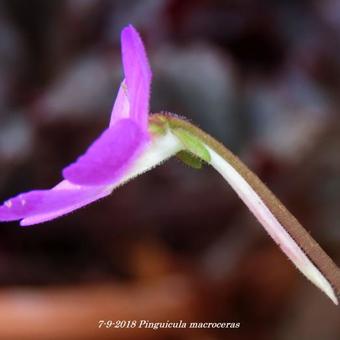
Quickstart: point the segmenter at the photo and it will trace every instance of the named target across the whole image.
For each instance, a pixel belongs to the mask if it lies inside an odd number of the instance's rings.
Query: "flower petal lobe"
[[[122,46],[122,55],[125,77],[128,90],[128,95],[130,106],[130,117],[140,125],[142,129],[146,130],[148,121],[149,105],[151,82],[152,75],[146,54],[143,43],[137,31],[131,25],[123,29],[121,36]]]
[[[123,176],[125,171],[130,165],[140,154],[149,141],[149,135],[142,131],[140,127],[130,119],[123,119],[116,123],[102,134],[88,149],[84,155],[80,156],[76,162],[70,165],[63,170],[63,174],[64,178],[75,184],[92,186],[113,184]]]
[[[120,87],[114,104],[113,107],[111,115],[110,126],[114,125],[118,120],[126,118],[129,118],[130,112],[130,106],[128,98],[128,93],[127,86],[125,80],[123,80]]]
[[[11,221],[20,219],[24,219],[21,223],[21,225],[29,225],[44,222],[66,214],[90,203],[109,194],[110,190],[105,187],[80,187],[66,181],[63,181],[56,187],[50,190],[36,190],[21,194],[7,201],[2,205],[0,207],[0,221]]]

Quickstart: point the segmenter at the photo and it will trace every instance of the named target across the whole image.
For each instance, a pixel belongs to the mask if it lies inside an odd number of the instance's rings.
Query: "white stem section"
[[[262,225],[268,233],[288,257],[303,274],[318,287],[336,304],[338,304],[338,300],[332,287],[326,278],[310,260],[299,246],[279,222],[266,205],[265,203],[247,182],[231,165],[212,149],[209,146],[205,145],[211,156],[211,160],[210,164],[216,169],[231,186]]]

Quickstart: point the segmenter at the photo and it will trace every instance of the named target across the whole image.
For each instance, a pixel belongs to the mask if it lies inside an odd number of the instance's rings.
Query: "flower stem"
[[[337,296],[340,296],[340,271],[338,267],[304,228],[267,187],[240,159],[224,146],[212,137],[203,131],[187,121],[172,115],[157,115],[153,115],[154,119],[158,116],[161,120],[166,120],[171,130],[181,129],[186,131],[199,140],[208,151],[210,155],[210,159],[209,164],[215,168],[228,182],[263,226],[265,229],[282,250],[303,274],[325,293],[335,304],[338,304]],[[195,151],[191,147],[190,152],[195,154]],[[200,157],[200,153],[195,155]]]

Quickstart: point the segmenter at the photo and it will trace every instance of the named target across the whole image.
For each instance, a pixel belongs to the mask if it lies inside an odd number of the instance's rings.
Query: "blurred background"
[[[60,179],[61,169],[80,155],[108,124],[112,104],[122,77],[120,50],[120,30],[130,22],[139,30],[146,45],[153,71],[152,112],[165,110],[186,116],[227,145],[270,187],[335,261],[340,265],[340,116],[338,110],[340,98],[340,1],[162,0],[131,1],[87,0],[0,0],[0,201],[27,190],[53,187]],[[63,218],[39,226],[20,228],[17,222],[0,225],[0,339],[183,339],[212,340],[223,339],[334,340],[340,338],[340,311],[294,268],[235,194],[216,172],[207,167],[200,171],[190,169],[174,159],[114,191],[110,197]],[[240,328],[226,330],[206,329],[188,330],[98,329],[98,320],[142,320],[155,321],[184,321],[241,322]]]

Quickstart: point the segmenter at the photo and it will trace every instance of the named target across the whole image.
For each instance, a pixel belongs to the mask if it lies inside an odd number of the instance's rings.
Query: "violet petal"
[[[110,126],[111,126],[117,122],[117,121],[125,118],[129,118],[130,112],[130,106],[128,98],[128,91],[127,86],[125,80],[123,80],[120,87],[113,107],[111,115]]]
[[[129,119],[124,119],[117,122],[111,127],[103,132],[101,136],[89,147],[85,154],[79,157],[76,162],[70,165],[63,170],[63,174],[64,178],[75,184],[86,185],[103,185],[112,184],[119,180],[124,174],[124,172],[130,165],[140,154],[149,141],[149,136],[135,123]]]
[[[4,204],[0,206],[0,221],[11,221],[20,219],[24,219],[20,225],[30,225],[47,221],[68,213],[103,197],[111,193],[107,187],[83,187],[74,185],[66,181],[63,181],[56,187],[50,190],[36,190],[21,194],[11,199],[7,200]]]
[[[129,25],[128,27],[124,28],[121,35],[122,49],[122,55],[125,77],[128,90],[128,95],[130,106],[130,118],[134,120],[145,130],[147,129],[149,108],[150,91],[152,74],[141,38],[133,26]]]

